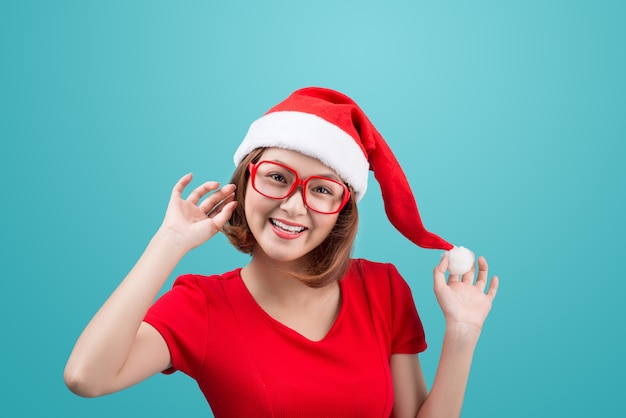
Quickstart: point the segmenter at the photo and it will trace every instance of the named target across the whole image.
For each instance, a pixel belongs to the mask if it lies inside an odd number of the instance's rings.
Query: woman
[[[473,257],[460,274],[457,248],[424,229],[409,185],[389,147],[356,103],[337,91],[308,87],[295,92],[254,123],[235,154],[236,169],[231,183],[221,188],[214,182],[204,183],[182,198],[192,176],[187,174],[175,184],[163,223],[134,267],[86,327],[76,344],[64,371],[67,387],[81,396],[98,396],[124,389],[156,373],[180,370],[197,380],[216,417],[388,417],[459,417],[474,349],[496,293],[498,280],[495,276],[487,290],[487,262],[481,257],[478,261],[478,273],[475,281]],[[366,191],[368,169],[372,169],[381,187],[389,220],[409,239],[422,247],[449,250],[434,271],[435,292],[446,319],[446,329],[439,367],[429,393],[416,354],[426,349],[425,335],[408,286],[392,265],[349,258],[357,228],[357,202]],[[172,289],[153,304],[154,299],[178,262],[187,252],[203,243],[222,230],[238,249],[252,255],[248,266],[217,276],[184,275],[177,279]],[[446,279],[448,264],[454,268]]]

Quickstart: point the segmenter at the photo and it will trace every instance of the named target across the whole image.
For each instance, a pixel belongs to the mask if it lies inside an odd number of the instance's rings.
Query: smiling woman
[[[460,414],[473,353],[497,289],[497,277],[487,286],[487,262],[481,257],[478,261],[478,273],[475,279],[472,253],[469,267],[453,258],[463,252],[424,228],[408,182],[389,147],[356,103],[342,93],[322,88],[307,88],[296,91],[253,124],[236,152],[232,183],[220,188],[216,182],[205,182],[183,199],[183,192],[191,181],[191,174],[180,179],[173,190],[163,223],[133,269],[90,322],[78,340],[65,369],[65,381],[70,389],[81,396],[97,396],[123,389],[157,373],[184,372],[196,380],[216,417],[452,417]],[[380,184],[389,220],[405,236],[420,247],[449,250],[434,271],[435,292],[447,321],[439,368],[429,393],[417,355],[427,347],[423,328],[412,298],[410,289],[393,265],[350,258],[358,224],[357,203],[367,190],[368,169],[372,168]],[[248,265],[220,275],[183,275],[176,280],[172,289],[152,303],[170,274],[185,254],[209,239],[222,230],[237,249],[251,255]],[[463,270],[445,275],[449,261]]]
[[[289,272],[292,276],[301,280],[310,286],[317,287],[341,278],[346,272],[349,266],[351,252],[358,228],[358,213],[353,193],[349,193],[347,203],[340,211],[335,221],[335,226],[322,244],[312,250],[301,262],[298,270]],[[231,183],[236,185],[235,200],[240,203],[235,209],[227,225],[222,228],[224,232],[234,246],[244,253],[251,254],[256,243],[255,237],[251,232],[247,222],[245,211],[247,194],[251,172],[250,165],[259,161],[266,148],[256,148],[244,157],[234,172]],[[324,166],[324,172],[328,172],[328,167]],[[309,158],[319,164],[317,160]],[[302,154],[299,158],[306,157]]]
[[[253,253],[258,250],[275,253],[275,259],[283,261],[294,260],[299,260],[319,245],[330,233],[336,223],[337,213],[322,213],[310,210],[305,198],[307,194],[303,189],[293,188],[292,192],[281,199],[270,198],[258,192],[258,189],[249,185],[246,191],[246,199],[245,214],[248,225],[257,242],[257,246]],[[269,148],[261,155],[267,158],[278,159],[288,162],[302,172],[318,173],[328,169],[315,159],[293,151],[275,148]],[[282,228],[278,224],[289,225],[289,230]],[[292,234],[294,229],[300,232],[296,235]]]

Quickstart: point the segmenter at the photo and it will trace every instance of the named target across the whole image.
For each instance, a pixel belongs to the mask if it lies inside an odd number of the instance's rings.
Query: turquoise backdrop
[[[344,91],[360,103],[396,153],[410,179],[427,228],[488,258],[493,273],[501,277],[501,288],[477,349],[464,405],[464,417],[621,417],[626,363],[623,319],[625,286],[621,268],[625,262],[624,143],[626,139],[626,3],[619,1],[496,0],[456,1],[80,1],[1,1],[0,5],[0,176],[3,185],[0,230],[2,278],[0,296],[2,379],[0,415],[7,417],[210,417],[210,411],[194,381],[183,375],[157,376],[127,391],[97,399],[82,399],[68,392],[62,380],[63,367],[76,338],[92,315],[130,269],[161,222],[172,184],[189,170],[200,180],[228,180],[233,169],[232,154],[251,122],[296,88],[316,84]],[[361,222],[354,256],[395,263],[410,284],[431,345],[421,358],[429,384],[437,366],[444,322],[432,291],[431,272],[441,253],[414,247],[388,224],[374,179],[360,206]],[[220,273],[247,261],[220,236],[187,256],[175,272]]]

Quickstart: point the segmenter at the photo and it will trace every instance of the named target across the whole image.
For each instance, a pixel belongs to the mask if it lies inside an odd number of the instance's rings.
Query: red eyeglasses
[[[254,190],[266,197],[279,200],[287,198],[295,191],[297,187],[301,185],[304,204],[313,211],[324,214],[334,214],[340,212],[350,198],[350,191],[345,184],[330,178],[319,176],[311,176],[305,179],[300,179],[296,171],[291,167],[272,161],[263,160],[256,163],[249,163],[248,168]]]

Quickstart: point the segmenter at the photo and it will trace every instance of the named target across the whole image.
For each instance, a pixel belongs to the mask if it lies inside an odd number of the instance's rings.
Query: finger
[[[219,207],[225,203],[232,200],[231,195],[235,196],[234,195],[235,186],[232,184],[227,184],[219,190],[215,192],[205,199],[199,206],[208,216],[212,212],[216,211]]]
[[[204,212],[206,213],[207,217],[211,218],[222,211],[225,205],[235,200],[235,195],[236,194],[232,193],[231,194],[227,196],[212,207],[204,208],[206,207],[201,207]]]
[[[447,269],[448,265],[448,261],[447,257],[442,257],[440,263],[435,267],[433,271],[434,283],[435,288],[440,288],[438,287],[446,286],[446,280],[445,273]]]
[[[495,299],[499,285],[499,279],[497,276],[493,276],[487,293],[487,297],[492,301]]]
[[[188,201],[194,204],[197,204],[203,196],[219,187],[219,183],[214,181],[209,181],[199,186],[191,192],[187,198],[187,202]]]
[[[219,230],[223,228],[226,223],[230,220],[231,216],[237,205],[237,201],[231,201],[222,207],[220,211],[212,217],[213,222]]]
[[[462,275],[461,280],[461,281],[465,283],[472,284],[474,280],[475,269],[475,265],[472,265],[472,268],[467,272]]]
[[[185,188],[191,181],[193,176],[192,173],[188,173],[178,180],[174,187],[173,186],[172,195],[180,198],[182,197],[182,193]]]
[[[479,268],[477,276],[476,285],[477,288],[483,292],[486,287],[487,283],[488,271],[488,267],[487,260],[482,256],[478,258],[478,266]]]

